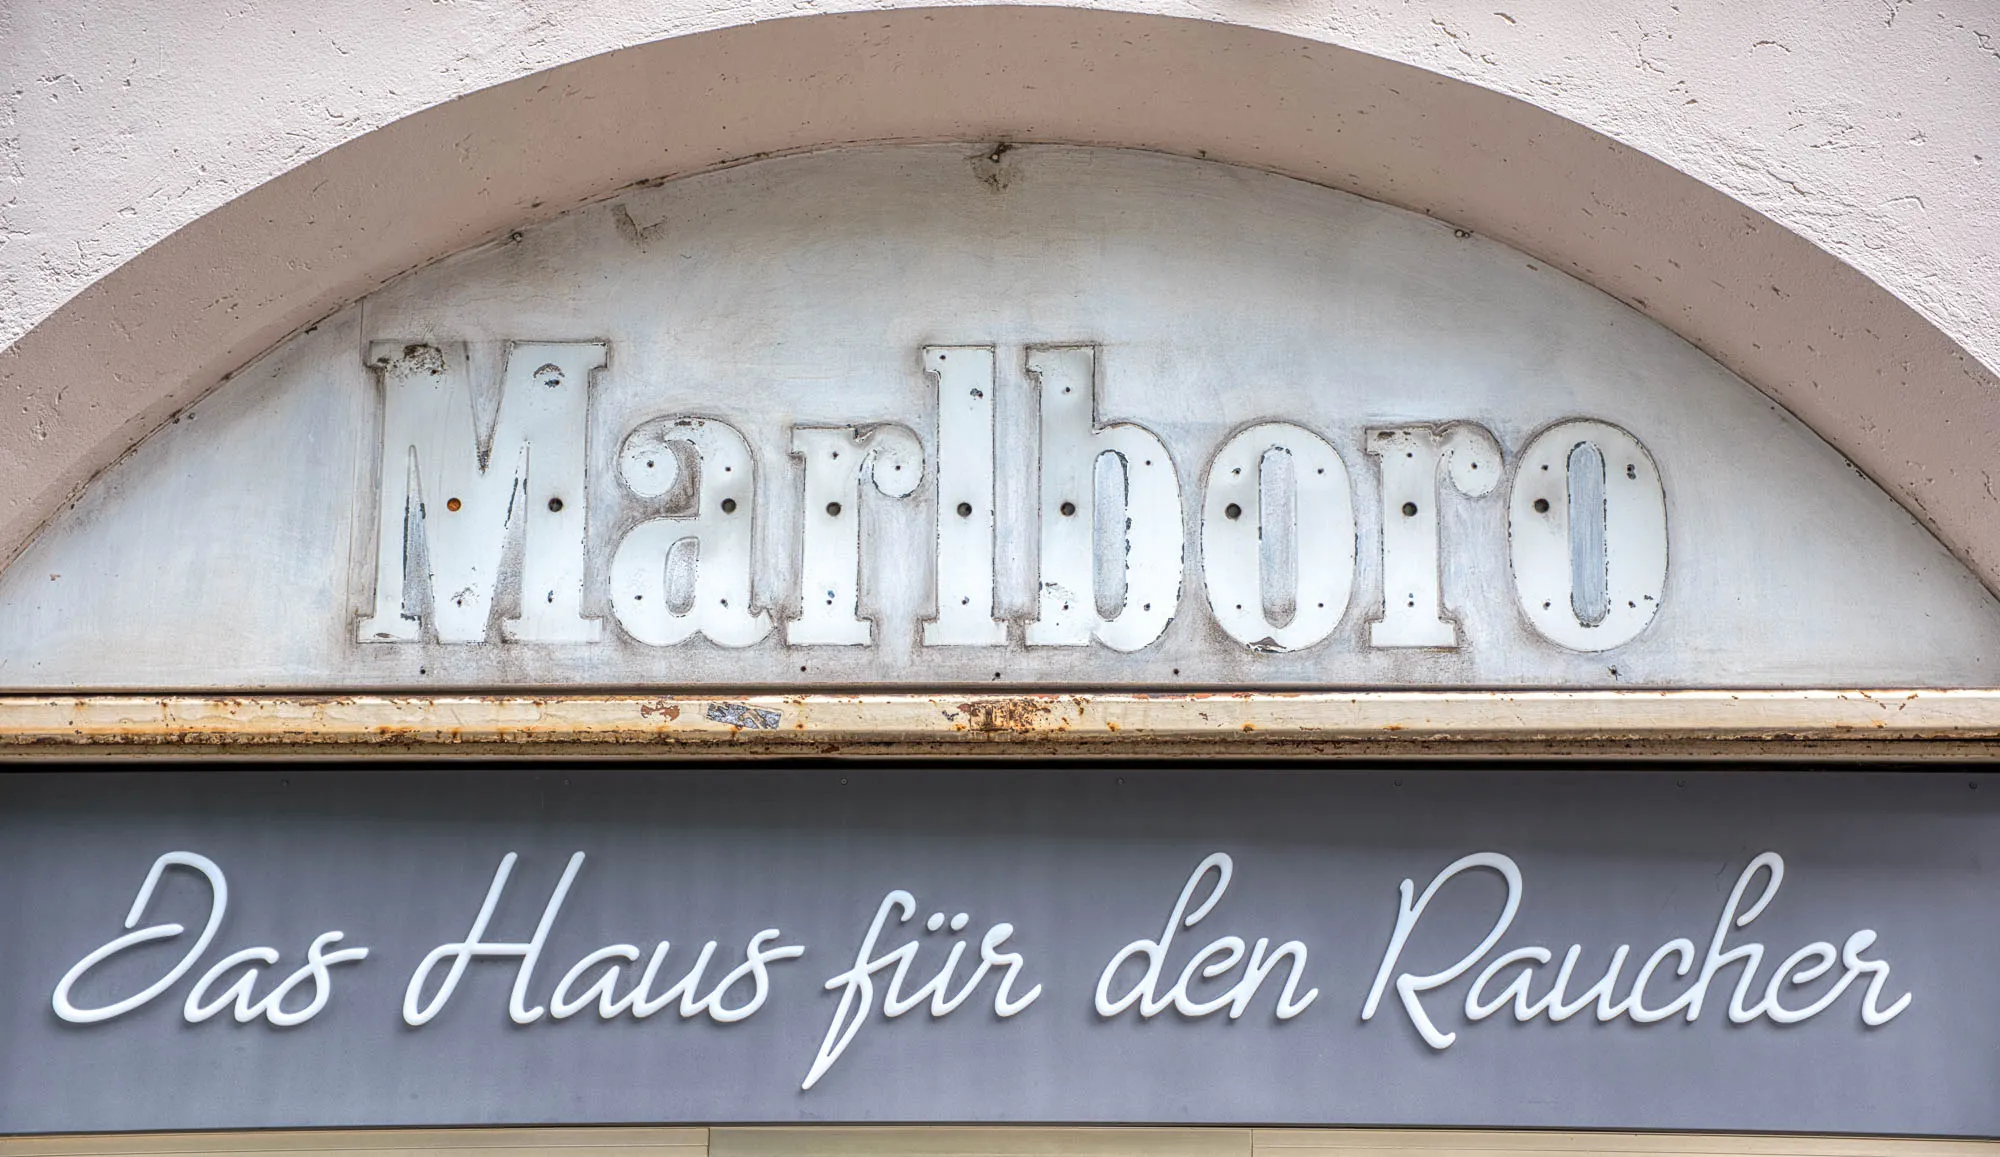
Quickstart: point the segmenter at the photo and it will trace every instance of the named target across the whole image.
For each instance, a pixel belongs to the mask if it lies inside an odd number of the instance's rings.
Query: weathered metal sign
[[[475,770],[13,775],[0,780],[0,866],[11,886],[0,952],[0,1131],[508,1123],[882,1121],[1331,1123],[2000,1135],[2000,1005],[1989,974],[2000,945],[1993,776],[1749,772],[1217,774],[1079,771],[925,774],[852,769],[738,774]]]
[[[636,642],[665,648],[699,638],[726,648],[748,648],[776,635],[792,647],[871,646],[875,625],[860,615],[863,504],[927,496],[935,613],[923,620],[920,647],[1007,648],[1010,622],[997,615],[996,511],[1002,504],[1029,523],[1013,536],[1038,543],[1032,611],[1019,626],[1024,645],[1140,651],[1158,642],[1197,586],[1219,631],[1253,653],[1287,653],[1323,644],[1347,615],[1359,543],[1347,459],[1322,433],[1288,421],[1263,420],[1233,432],[1210,454],[1200,489],[1180,477],[1172,450],[1139,421],[1100,422],[1096,346],[1027,346],[1022,360],[1038,422],[1031,479],[997,473],[994,412],[1000,396],[994,346],[925,347],[915,352],[933,385],[929,437],[884,416],[839,426],[791,426],[783,432],[798,467],[791,606],[781,627],[753,590],[756,515],[766,505],[750,438],[726,419],[669,413],[641,421],[622,437],[615,456],[621,531],[597,561],[588,550],[590,386],[610,355],[605,342],[508,342],[501,346],[496,416],[486,440],[476,437],[473,371],[465,346],[385,342],[369,353],[385,395],[373,610],[356,630],[360,643],[598,642],[607,624],[583,610],[594,568],[615,625]],[[1666,500],[1652,456],[1631,433],[1600,421],[1570,417],[1540,430],[1512,456],[1477,422],[1367,429],[1346,450],[1365,450],[1382,504],[1376,537],[1383,582],[1365,634],[1369,648],[1457,648],[1460,638],[1440,599],[1440,497],[1486,498],[1506,480],[1507,498],[1479,510],[1506,523],[1513,602],[1541,640],[1578,653],[1612,651],[1634,640],[1658,614],[1669,566]],[[1198,526],[1200,577],[1188,581],[1190,519]],[[504,573],[516,576],[511,609],[497,607]]]
[[[406,278],[295,338],[136,452],[0,579],[0,686],[300,687],[549,684],[806,687],[815,685],[1410,686],[1988,685],[2000,635],[1994,601],[1903,512],[1768,400],[1633,311],[1514,252],[1396,210],[1293,182],[1185,160],[1066,148],[979,152],[940,146],[794,158],[688,180],[577,212]]]

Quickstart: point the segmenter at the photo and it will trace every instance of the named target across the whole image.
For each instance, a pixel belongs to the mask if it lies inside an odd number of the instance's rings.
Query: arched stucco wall
[[[148,429],[284,334],[404,269],[626,184],[768,153],[862,140],[1027,139],[1148,147],[1265,167],[1434,214],[1536,254],[1634,303],[1779,399],[1914,510],[1991,584],[2000,586],[2000,532],[1986,446],[2000,422],[1995,376],[1963,347],[1993,345],[1991,243],[1975,242],[1985,159],[1933,170],[1921,183],[1953,243],[1934,253],[1877,214],[1764,196],[1742,165],[1803,190],[1770,155],[1730,145],[1769,123],[1762,106],[1788,74],[1758,54],[1797,54],[1783,40],[1702,59],[1708,80],[1735,80],[1721,131],[1699,132],[1684,109],[1704,99],[1689,82],[1628,84],[1605,64],[1613,43],[1649,72],[1670,40],[1752,30],[1719,7],[1693,26],[1639,4],[1578,14],[1448,12],[1427,17],[1483,83],[1532,95],[1545,108],[1329,40],[1440,65],[1408,32],[1419,15],[1368,5],[1337,18],[1312,6],[1235,5],[1205,21],[1059,7],[902,9],[742,24],[762,9],[548,15],[526,3],[498,5],[499,28],[539,27],[519,45],[418,12],[317,30],[299,58],[270,18],[176,15],[195,58],[209,62],[193,91],[120,127],[112,107],[95,106],[69,127],[78,159],[50,166],[49,124],[22,132],[25,84],[4,95],[9,223],[77,201],[70,246],[106,239],[98,257],[55,261],[35,231],[0,226],[11,250],[41,254],[26,277],[11,255],[0,339],[27,330],[0,358],[0,558],[8,557],[67,494]],[[1975,144],[1992,71],[1955,83],[1938,46],[1986,33],[1892,3],[1886,27],[1921,15],[1929,31],[1903,49],[1909,105],[1938,125],[1939,158]],[[51,39],[79,18],[13,8],[3,37],[52,99],[63,100],[61,59],[143,39]],[[1827,33],[1856,12],[1845,8],[1806,26],[1819,77],[1867,105],[1884,89],[1836,66],[1873,45]],[[194,176],[183,195],[163,194],[127,228],[104,228],[104,195]],[[1534,26],[1546,17],[1556,29],[1510,65],[1465,20]],[[664,34],[679,34],[483,88],[555,61]],[[1673,160],[1668,165],[1556,114],[1604,126]],[[1565,60],[1579,73],[1570,84],[1536,79]],[[301,108],[325,111],[336,128],[300,125]],[[161,56],[158,73],[181,77],[188,61]],[[1873,279],[1827,251],[1843,248]],[[58,309],[53,302],[111,269]],[[1878,176],[1901,162],[1872,158]]]

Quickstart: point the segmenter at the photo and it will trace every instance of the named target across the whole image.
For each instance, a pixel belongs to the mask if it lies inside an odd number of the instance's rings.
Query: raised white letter
[[[1607,423],[1581,419],[1559,423],[1536,436],[1523,453],[1514,477],[1509,518],[1512,567],[1519,604],[1536,630],[1552,642],[1576,651],[1604,651],[1631,641],[1654,619],[1663,596],[1668,557],[1666,507],[1660,476],[1648,452],[1631,434]]]
[[[587,431],[591,374],[605,364],[606,346],[600,342],[508,342],[502,351],[501,399],[489,433],[476,426],[472,370],[466,344],[374,342],[367,362],[379,375],[384,402],[377,522],[376,580],[373,611],[357,628],[360,643],[416,641],[427,617],[441,643],[476,643],[486,640],[502,561],[513,536],[523,535],[519,616],[502,622],[503,635],[510,640],[560,642],[595,641],[602,625],[581,615],[585,554]],[[429,573],[413,573],[421,557],[428,557]]]
[[[178,936],[185,930],[182,924],[168,923],[130,931],[90,952],[63,976],[53,993],[53,1009],[60,1018],[73,1023],[92,1023],[106,1020],[143,1006],[166,990],[190,970],[215,937],[227,908],[228,892],[225,876],[211,859],[192,852],[176,851],[163,854],[154,861],[125,918],[124,927],[132,930],[144,912],[167,866],[184,866],[200,872],[209,883],[212,895],[209,917],[199,937],[186,954],[169,972],[143,991],[109,1005],[91,1009],[79,1009],[69,999],[73,987],[91,968],[109,957],[132,946]]]
[[[1096,427],[1095,400],[1096,348],[1089,346],[1030,347],[1025,365],[1040,390],[1040,533],[1038,618],[1027,626],[1026,641],[1033,646],[1082,646],[1094,639],[1120,652],[1136,651],[1156,641],[1174,618],[1182,589],[1184,557],[1183,509],[1177,473],[1162,441],[1149,430],[1129,422]],[[1123,526],[1106,526],[1116,559],[1110,581],[1123,587],[1122,598],[1098,588],[1097,561],[1099,459],[1105,457],[1123,479],[1111,492],[1123,494]],[[1116,604],[1107,614],[1099,603]]]
[[[516,852],[505,853],[466,939],[433,948],[415,970],[407,987],[403,1010],[405,1022],[418,1027],[434,1018],[452,994],[470,961],[475,958],[521,958],[508,1005],[511,1019],[518,1024],[530,1024],[544,1015],[543,1007],[526,1008],[526,990],[550,930],[585,857],[583,852],[574,853],[548,902],[532,939],[526,942],[486,942],[482,939],[517,859]],[[452,964],[437,993],[427,1005],[417,1005],[423,986],[435,965],[449,956]]]
[[[914,432],[895,423],[865,427],[798,427],[793,432],[792,452],[804,465],[801,523],[801,614],[785,626],[787,643],[805,645],[868,645],[872,637],[872,624],[858,616],[858,591],[861,566],[859,504],[862,477],[866,474],[876,491],[890,497],[903,498],[915,490],[923,474],[923,449]]]
[[[1348,604],[1355,561],[1355,527],[1347,469],[1334,448],[1316,433],[1287,423],[1262,423],[1235,434],[1220,448],[1208,471],[1201,527],[1202,566],[1208,602],[1222,628],[1236,641],[1259,650],[1294,651],[1322,642],[1336,628]],[[1265,495],[1281,486],[1288,492],[1266,510]]]
[[[619,470],[626,488],[641,498],[663,500],[670,512],[632,527],[617,545],[609,571],[614,613],[620,625],[639,642],[660,646],[680,643],[698,632],[723,647],[746,647],[763,639],[773,625],[770,612],[751,609],[752,509],[755,489],[753,459],[747,440],[734,428],[713,419],[685,417],[651,419],[628,433],[619,453]]]
[[[1458,873],[1483,867],[1499,873],[1505,881],[1507,892],[1503,909],[1485,939],[1458,962],[1437,973],[1421,976],[1405,973],[1396,977],[1395,986],[1414,1025],[1431,1047],[1441,1050],[1452,1044],[1457,1034],[1439,1032],[1420,1004],[1419,994],[1452,982],[1490,951],[1507,929],[1518,910],[1522,893],[1522,880],[1518,867],[1511,858],[1500,853],[1482,852],[1461,857],[1441,871],[1413,903],[1414,881],[1407,878],[1401,882],[1398,917],[1390,942],[1362,1012],[1363,1021],[1371,1020],[1412,929],[1440,888]]]
[[[1006,623],[994,619],[995,548],[994,543],[994,401],[995,353],[991,346],[923,348],[923,369],[937,385],[937,536],[935,566],[937,617],[923,626],[923,644],[930,646],[995,646],[1007,643]]]
[[[1101,974],[1095,993],[1095,1009],[1101,1017],[1116,1016],[1137,1002],[1142,1017],[1150,1018],[1173,1003],[1175,994],[1159,995],[1156,990],[1176,930],[1196,925],[1216,906],[1229,886],[1233,873],[1233,860],[1227,853],[1216,852],[1203,859],[1187,880],[1169,916],[1160,938],[1136,940],[1120,949],[1109,961]],[[1125,995],[1114,1001],[1110,998],[1108,989],[1120,967],[1131,957],[1142,954],[1147,958],[1148,966],[1142,977]],[[1197,888],[1212,869],[1216,874],[1216,882],[1212,890],[1191,913],[1188,908]]]
[[[1441,475],[1462,495],[1478,498],[1494,491],[1502,473],[1501,449],[1489,431],[1473,423],[1369,430],[1364,443],[1367,453],[1376,460],[1381,488],[1381,554],[1384,603],[1382,617],[1369,625],[1371,647],[1456,647],[1456,625],[1442,607],[1438,500],[1442,492]]]

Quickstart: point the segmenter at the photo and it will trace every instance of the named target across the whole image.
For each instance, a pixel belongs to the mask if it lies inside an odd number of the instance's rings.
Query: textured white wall
[[[2000,232],[1992,228],[2000,194],[2000,6],[1989,0],[1836,0],[1808,5],[1654,0],[1345,0],[1131,0],[1113,7],[1245,24],[1357,48],[1497,89],[1599,130],[1723,190],[1843,258],[1914,306],[1989,366],[2000,366]],[[721,4],[696,0],[421,0],[396,4],[260,5],[234,0],[78,4],[47,0],[0,3],[0,347],[10,343],[80,289],[182,225],[335,145],[430,105],[566,61],[653,39],[803,12],[893,6],[798,0]]]

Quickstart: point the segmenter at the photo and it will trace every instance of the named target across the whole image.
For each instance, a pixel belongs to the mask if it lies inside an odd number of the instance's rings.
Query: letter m
[[[592,373],[606,362],[603,342],[507,343],[499,352],[499,389],[483,391],[489,405],[477,405],[473,359],[464,343],[375,342],[369,348],[368,365],[378,375],[383,401],[374,599],[356,634],[362,643],[419,641],[427,620],[440,643],[478,643],[489,638],[498,597],[519,596],[518,615],[501,622],[504,638],[516,641],[593,641],[602,624],[580,614],[585,566],[587,432]],[[485,425],[477,417],[483,410],[493,415]]]

